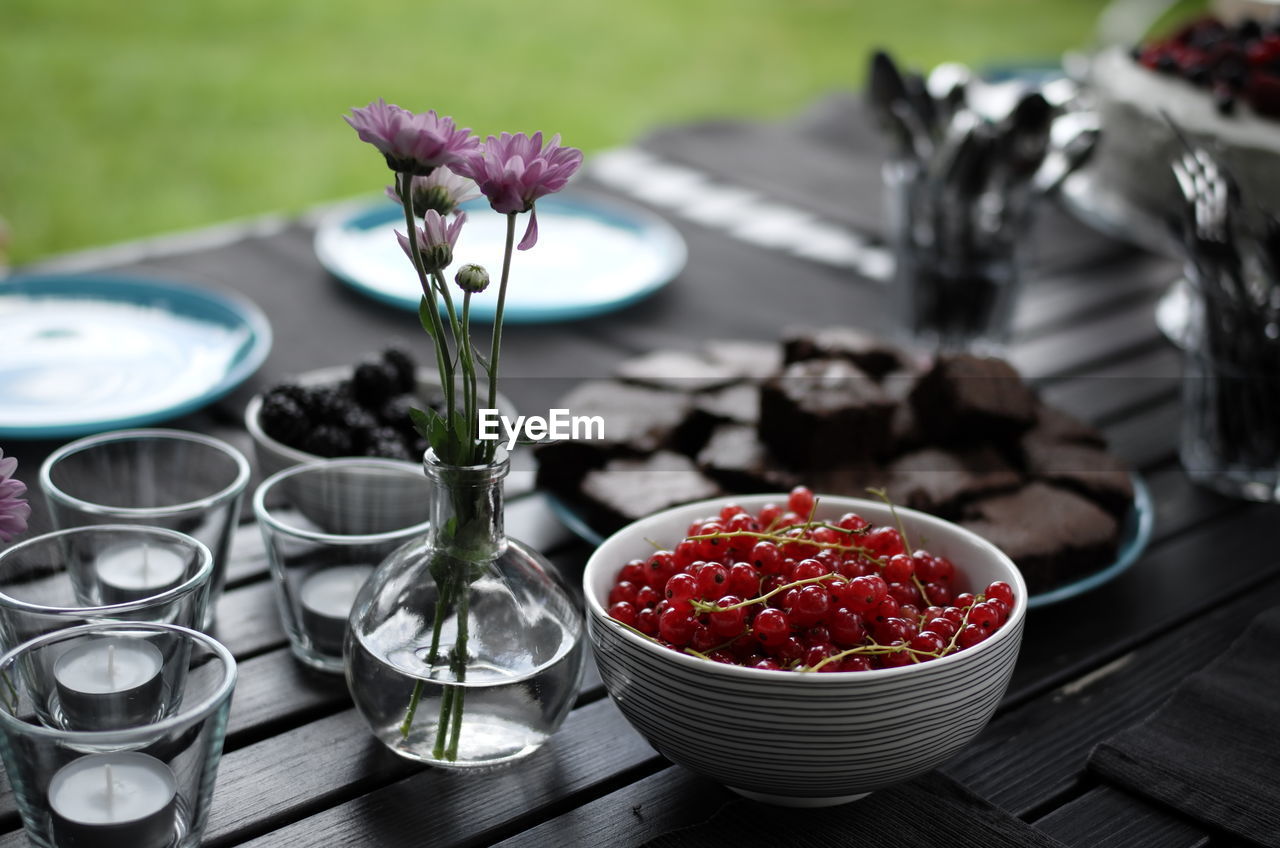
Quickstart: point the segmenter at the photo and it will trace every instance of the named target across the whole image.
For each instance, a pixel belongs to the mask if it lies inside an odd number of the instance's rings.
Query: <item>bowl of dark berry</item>
[[[677,507],[633,523],[609,538],[592,555],[583,574],[590,639],[606,689],[631,724],[663,755],[750,798],[789,806],[812,807],[840,804],[936,768],[971,742],[995,711],[1015,667],[1027,606],[1025,581],[1012,561],[994,545],[969,530],[933,516],[871,500],[815,496],[799,486],[793,493],[713,500]]]
[[[428,444],[415,430],[408,410],[432,408],[443,413],[444,398],[436,368],[419,366],[405,350],[393,346],[352,366],[336,366],[309,371],[274,386],[251,399],[245,410],[245,425],[252,438],[258,469],[264,478],[293,465],[337,457],[373,457],[402,462],[417,470]],[[366,481],[373,486],[406,486],[403,502],[412,515],[381,517],[392,526],[399,527],[425,520],[428,505],[422,502],[422,489],[401,475],[383,474]],[[509,401],[499,394],[498,403],[504,414],[515,415]],[[341,516],[332,514],[326,523],[341,522]],[[354,532],[350,526],[343,525],[342,532]]]

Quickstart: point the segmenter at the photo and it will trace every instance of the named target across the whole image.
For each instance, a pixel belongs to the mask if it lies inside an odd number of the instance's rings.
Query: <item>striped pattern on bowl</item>
[[[811,806],[840,803],[933,769],[965,747],[989,720],[1008,684],[1018,652],[1026,610],[1026,586],[1013,563],[990,543],[955,525],[912,510],[898,510],[912,543],[953,560],[971,589],[1002,579],[1015,588],[1015,606],[1006,625],[984,643],[945,658],[905,668],[829,674],[760,671],[710,662],[660,646],[624,629],[607,617],[603,603],[619,568],[630,559],[645,556],[654,549],[647,539],[674,545],[694,518],[718,513],[723,499],[673,509],[632,524],[604,542],[588,562],[584,576],[589,635],[606,688],[627,719],[664,756],[748,796],[788,805]],[[852,510],[876,524],[892,523],[892,515],[882,503],[833,497],[820,499],[818,517],[832,520]],[[743,497],[737,502],[753,512],[769,501],[785,501],[785,495]]]

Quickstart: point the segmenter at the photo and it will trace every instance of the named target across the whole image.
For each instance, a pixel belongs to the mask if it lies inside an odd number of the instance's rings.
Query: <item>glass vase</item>
[[[571,709],[579,684],[584,659],[583,620],[578,606],[553,566],[539,554],[503,533],[503,481],[510,467],[504,450],[490,465],[462,467],[443,464],[429,450],[423,466],[432,488],[431,525],[426,534],[401,546],[378,567],[355,600],[345,647],[346,678],[357,708],[379,740],[400,756],[438,766],[461,769],[498,765],[530,755],[552,735]]]

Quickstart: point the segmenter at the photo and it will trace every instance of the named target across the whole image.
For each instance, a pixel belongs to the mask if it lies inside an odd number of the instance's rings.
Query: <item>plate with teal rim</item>
[[[271,326],[259,308],[242,297],[166,280],[126,276],[85,274],[60,276],[21,276],[0,281],[0,324],[5,330],[5,353],[0,359],[0,438],[27,439],[62,438],[160,422],[194,411],[220,398],[251,376],[264,362],[272,343]]]
[[[504,313],[504,322],[531,323],[574,320],[620,309],[651,295],[677,276],[688,258],[684,240],[668,221],[635,204],[570,189],[537,201],[539,240],[530,251],[515,251]],[[341,281],[373,299],[407,310],[417,311],[422,289],[393,232],[405,230],[402,207],[386,199],[339,208],[320,221],[313,246],[320,263]],[[482,197],[463,204],[468,217],[454,251],[454,269],[467,262],[486,266],[493,281],[488,291],[472,298],[471,317],[478,321],[493,321],[506,232],[506,216],[493,211]],[[516,239],[522,237],[528,216],[518,216]]]
[[[1133,504],[1121,523],[1116,559],[1104,568],[1050,590],[1032,595],[1028,598],[1028,607],[1033,608],[1050,605],[1081,595],[1117,578],[1134,564],[1146,548],[1150,540],[1154,524],[1154,505],[1145,482],[1136,473],[1131,475],[1134,492]],[[556,515],[570,531],[591,545],[599,546],[608,534],[603,534],[593,526],[573,504],[551,493],[546,493],[547,499]]]

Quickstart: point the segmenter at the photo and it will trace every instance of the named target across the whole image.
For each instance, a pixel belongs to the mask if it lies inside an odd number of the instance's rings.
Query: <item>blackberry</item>
[[[385,425],[395,428],[400,431],[413,431],[413,426],[409,410],[419,406],[419,400],[411,394],[400,394],[389,399],[378,411],[378,418]]]
[[[308,390],[300,385],[289,383],[275,385],[264,394],[264,399],[274,396],[280,396],[287,397],[304,409],[306,408],[307,392]]]
[[[305,408],[309,418],[316,424],[331,424],[340,425],[346,413],[353,405],[353,401],[341,386],[324,385],[308,387]]]
[[[286,445],[298,447],[309,431],[309,424],[302,406],[286,394],[273,391],[264,396],[258,415],[259,422],[264,432],[272,438]]]
[[[366,455],[396,460],[411,461],[411,455],[403,439],[397,431],[388,427],[381,427],[370,432],[370,441],[366,444],[365,451]]]
[[[395,392],[412,392],[416,387],[416,363],[410,354],[400,346],[386,348],[382,353],[382,361],[394,372],[395,380]]]
[[[399,377],[392,367],[381,361],[364,361],[355,368],[351,382],[351,394],[363,406],[370,409],[376,409],[386,402],[394,392]]]
[[[306,438],[302,448],[308,452],[325,457],[334,457],[347,456],[353,454],[353,443],[351,435],[339,426],[331,424],[320,424],[314,428]]]

